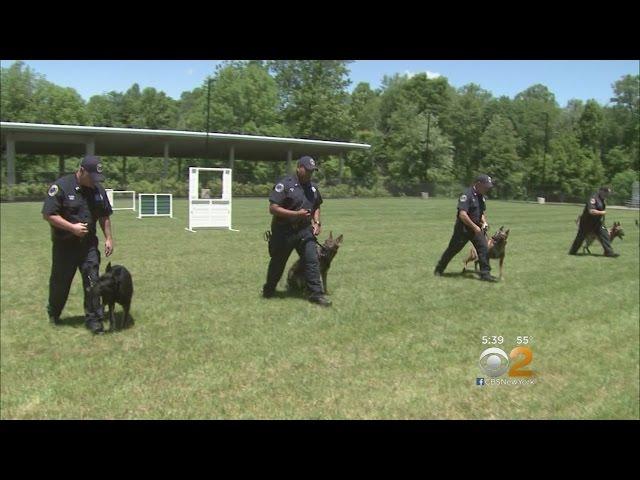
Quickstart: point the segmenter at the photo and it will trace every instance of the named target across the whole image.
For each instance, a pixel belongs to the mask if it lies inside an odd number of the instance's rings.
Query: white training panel
[[[109,202],[112,207],[112,210],[116,211],[117,210],[131,210],[136,211],[136,200],[135,191],[105,189]],[[114,202],[114,194],[127,194],[131,195],[131,206],[127,207],[117,207]]]
[[[189,227],[186,229],[193,232],[195,228],[224,228],[232,230],[231,225],[232,203],[232,169],[210,168],[190,167],[189,174]],[[199,171],[212,172],[221,172],[222,176],[222,193],[221,198],[215,198],[211,199],[199,198],[200,191],[199,184]]]

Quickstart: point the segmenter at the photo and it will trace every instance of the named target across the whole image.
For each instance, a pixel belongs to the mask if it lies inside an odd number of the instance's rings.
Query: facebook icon
[[[476,385],[479,386],[483,386],[485,385],[485,381],[484,378],[476,378]]]

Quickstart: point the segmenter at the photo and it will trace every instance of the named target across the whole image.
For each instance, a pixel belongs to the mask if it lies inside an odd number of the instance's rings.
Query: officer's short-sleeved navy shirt
[[[41,213],[48,215],[59,215],[71,223],[87,223],[89,241],[97,241],[96,230],[96,223],[99,218],[110,216],[113,212],[104,187],[98,183],[95,188],[84,187],[78,184],[75,174],[71,174],[62,177],[54,182],[49,188]],[[72,233],[52,226],[52,240],[69,240],[74,238]]]
[[[460,210],[466,211],[471,220],[480,227],[482,214],[486,211],[485,199],[483,195],[476,191],[474,187],[469,187],[459,198],[456,217],[459,222],[459,217],[458,217]]]
[[[583,212],[582,219],[583,224],[588,227],[599,227],[603,222],[603,217],[589,214],[589,210],[593,210],[602,211],[606,210],[606,205],[604,200],[600,197],[598,193],[593,193],[590,197],[586,204]]]
[[[319,190],[317,184],[310,182],[303,184],[300,183],[296,175],[290,175],[282,178],[277,181],[269,195],[269,201],[282,207],[288,210],[296,211],[302,209],[313,211],[317,210],[323,202],[323,200]],[[274,216],[274,223],[288,223],[286,219],[281,219]]]

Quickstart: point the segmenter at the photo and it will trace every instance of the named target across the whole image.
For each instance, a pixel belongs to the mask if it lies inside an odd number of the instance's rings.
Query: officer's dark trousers
[[[84,308],[87,322],[103,319],[103,310],[99,296],[87,292],[87,288],[98,280],[100,259],[100,253],[97,247],[85,241],[54,241],[52,248],[52,267],[49,286],[49,300],[48,311],[49,315],[59,317],[66,303],[70,289],[76,270],[80,270],[82,277],[84,296]]]
[[[453,257],[460,252],[470,240],[477,251],[481,275],[489,273],[491,269],[489,264],[488,253],[488,243],[486,238],[482,232],[475,235],[471,233],[467,233],[466,229],[460,222],[456,222],[453,234],[449,244],[442,256],[436,268],[438,271],[443,272]]]
[[[267,280],[263,290],[266,292],[271,292],[275,291],[277,284],[281,278],[288,259],[294,248],[299,255],[304,265],[305,279],[311,298],[317,297],[323,294],[322,284],[320,274],[319,263],[316,245],[313,239],[313,234],[310,226],[297,232],[289,228],[281,229],[274,229],[269,244],[269,252],[271,259],[268,267]]]
[[[597,227],[590,229],[582,225],[580,225],[578,232],[569,252],[571,255],[576,254],[583,243],[587,234],[592,231],[601,244],[604,250],[606,255],[612,254],[613,250],[610,242],[608,230],[603,226]]]

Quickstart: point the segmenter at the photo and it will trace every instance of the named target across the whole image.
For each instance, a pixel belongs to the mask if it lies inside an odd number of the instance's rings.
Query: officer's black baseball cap
[[[83,168],[89,173],[94,182],[102,182],[106,179],[102,173],[103,170],[100,158],[92,155],[89,155],[84,157],[80,165]]]
[[[474,183],[478,183],[486,185],[489,187],[493,187],[494,185],[491,177],[485,174],[482,174],[477,176]]]
[[[311,171],[317,170],[318,168],[315,161],[312,157],[308,156],[302,156],[298,161],[298,166],[304,166],[305,169]]]

